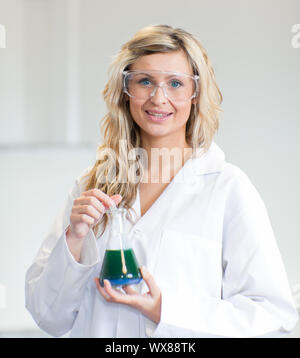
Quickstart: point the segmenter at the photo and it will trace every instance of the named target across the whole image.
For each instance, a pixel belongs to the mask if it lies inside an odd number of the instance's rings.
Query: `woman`
[[[264,203],[248,178],[239,168],[225,161],[223,151],[212,141],[218,126],[222,97],[214,78],[214,73],[206,52],[197,39],[186,31],[168,26],[151,26],[141,30],[123,47],[111,65],[109,79],[104,91],[108,112],[103,121],[104,143],[100,146],[96,163],[80,175],[68,197],[66,205],[41,247],[35,260],[26,275],[26,306],[39,326],[51,335],[60,336],[71,330],[71,337],[234,337],[281,336],[294,328],[297,317],[286,276]],[[107,236],[107,216],[104,210],[113,205],[125,206],[134,216],[128,217],[129,238],[138,260],[142,265],[143,283],[137,286],[123,286],[122,290],[114,289],[107,280],[101,288],[98,277],[103,258]]]

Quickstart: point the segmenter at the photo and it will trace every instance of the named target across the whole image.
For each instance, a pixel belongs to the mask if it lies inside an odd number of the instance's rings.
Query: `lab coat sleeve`
[[[99,261],[98,252],[95,237],[92,230],[88,233],[83,246],[80,264],[75,260],[68,248],[66,241],[66,230],[69,224],[70,216],[74,199],[79,196],[82,189],[81,176],[77,179],[72,189],[69,193],[65,204],[61,212],[56,218],[52,227],[49,233],[43,242],[33,263],[26,272],[25,285],[25,304],[38,326],[46,332],[54,336],[60,336],[66,333],[71,329],[77,314],[85,289],[87,283],[93,271],[95,266]],[[85,170],[82,175],[86,174]]]
[[[204,295],[200,297],[194,297],[190,295],[187,287],[175,297],[167,292],[162,292],[162,302],[161,321],[150,334],[153,337],[282,337],[293,329],[298,319],[298,315],[295,307],[284,267],[265,206],[260,196],[246,175],[238,169],[229,191],[224,211],[223,232],[222,267],[223,274],[221,298]]]

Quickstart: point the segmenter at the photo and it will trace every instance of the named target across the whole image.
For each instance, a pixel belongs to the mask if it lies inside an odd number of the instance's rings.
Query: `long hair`
[[[123,71],[128,69],[142,56],[157,53],[162,53],[183,50],[193,69],[193,73],[200,77],[198,100],[192,107],[186,127],[186,142],[192,147],[193,152],[200,146],[206,151],[209,147],[219,126],[219,116],[221,111],[222,95],[216,83],[214,72],[206,51],[198,40],[191,34],[182,29],[164,25],[156,25],[143,28],[134,35],[132,39],[123,45],[120,51],[113,59],[109,68],[109,78],[102,93],[107,107],[107,113],[102,119],[103,144],[98,147],[96,162],[87,175],[86,190],[97,188],[109,195],[120,194],[122,198],[122,204],[125,208],[130,209],[136,197],[138,184],[128,180],[119,180],[128,176],[128,170],[132,163],[127,154],[133,149],[140,147],[141,140],[139,127],[132,118],[129,108],[129,104],[123,92]],[[103,224],[104,231],[107,224],[107,217],[105,214],[100,222],[93,230],[98,233],[99,225]],[[138,170],[143,170],[140,166]]]

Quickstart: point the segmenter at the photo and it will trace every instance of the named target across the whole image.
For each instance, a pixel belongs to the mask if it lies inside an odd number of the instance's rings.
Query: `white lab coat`
[[[85,189],[80,174],[68,196],[65,207],[57,217],[51,231],[43,242],[33,263],[26,273],[26,306],[40,328],[54,336],[61,336],[71,330],[70,337],[280,337],[292,330],[298,319],[285,271],[263,200],[245,173],[237,167],[226,162],[222,150],[213,142],[206,154],[198,150],[198,159],[189,159],[149,210],[141,218],[139,192],[133,207],[137,214],[135,223],[128,222],[129,238],[140,265],[145,265],[154,277],[162,293],[161,322],[157,325],[135,309],[124,305],[106,302],[97,290],[93,278],[99,275],[107,238],[107,231],[97,241],[91,229],[86,238],[81,257],[81,264],[75,261],[67,246],[65,231],[68,225],[73,201]],[[143,282],[135,287],[142,293],[146,292],[147,286]]]

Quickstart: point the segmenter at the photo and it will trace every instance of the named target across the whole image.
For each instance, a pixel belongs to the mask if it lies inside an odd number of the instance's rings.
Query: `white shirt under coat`
[[[65,231],[69,224],[73,200],[85,190],[82,180],[83,172],[77,179],[67,198],[65,206],[56,219],[50,232],[43,242],[32,264],[26,274],[26,306],[38,326],[50,335],[61,336],[70,331],[70,337],[253,337],[261,336],[280,337],[292,330],[298,318],[286,274],[265,206],[259,194],[245,173],[236,166],[226,162],[223,151],[213,141],[210,149],[204,155],[198,150],[198,159],[189,159],[149,210],[141,218],[139,191],[133,207],[137,214],[135,224],[128,222],[129,238],[140,265],[146,266],[161,289],[162,295],[161,322],[157,325],[137,310],[125,305],[105,301],[96,288],[93,278],[99,275],[106,245],[107,231],[97,240],[92,230],[87,234],[79,263],[74,259],[67,246]],[[148,289],[143,282],[135,287],[143,294]]]

